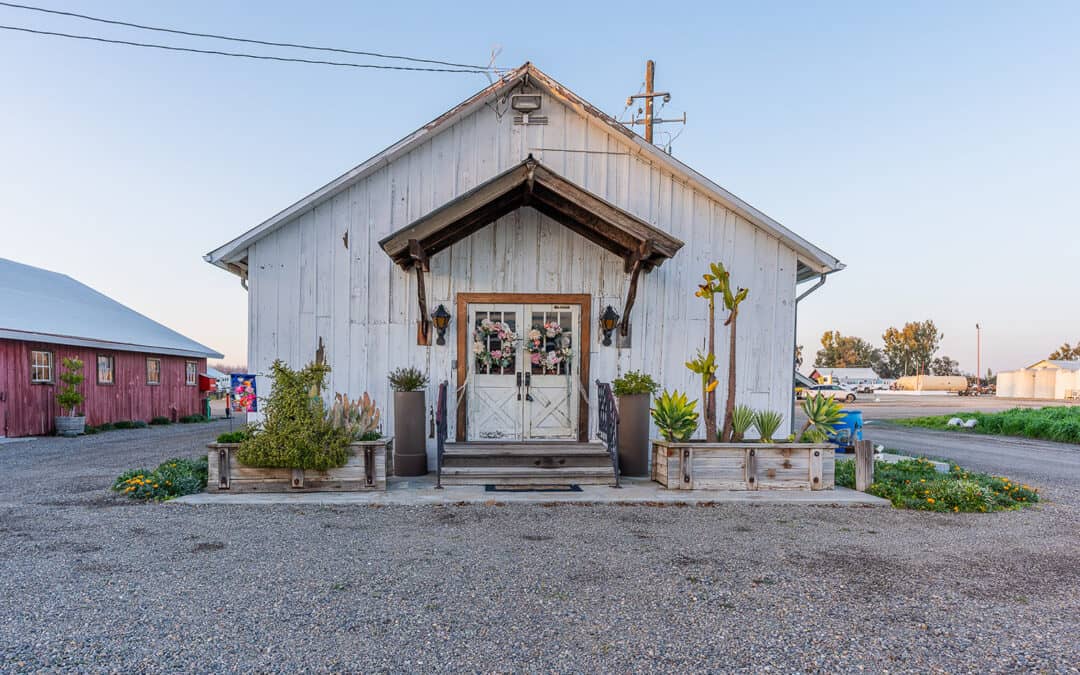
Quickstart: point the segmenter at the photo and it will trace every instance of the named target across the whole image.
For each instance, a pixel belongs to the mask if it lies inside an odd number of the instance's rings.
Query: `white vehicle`
[[[823,394],[831,398],[843,400],[850,403],[856,400],[856,393],[836,384],[824,384],[813,387],[812,392],[815,394]]]

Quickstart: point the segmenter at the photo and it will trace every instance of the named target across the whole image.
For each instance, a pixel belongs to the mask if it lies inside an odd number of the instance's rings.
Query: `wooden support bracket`
[[[409,257],[416,272],[417,278],[417,295],[420,318],[418,323],[417,344],[423,346],[430,345],[431,323],[427,306],[425,282],[425,273],[431,270],[428,256],[416,238],[408,241]]]
[[[630,314],[636,299],[638,281],[642,270],[648,271],[647,262],[654,250],[653,240],[644,240],[625,260],[625,268],[630,276],[626,299],[619,328],[620,335],[624,337],[629,335]]]

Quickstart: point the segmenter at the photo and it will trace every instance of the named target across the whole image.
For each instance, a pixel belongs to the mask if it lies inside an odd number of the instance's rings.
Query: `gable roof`
[[[463,239],[499,218],[523,206],[530,206],[597,244],[623,258],[629,268],[640,251],[648,268],[660,265],[683,247],[683,242],[584,189],[542,165],[530,154],[524,161],[463,194],[379,241],[379,245],[396,263],[408,270],[414,263],[410,242],[415,241],[424,256],[429,257]]]
[[[469,115],[493,97],[498,97],[526,80],[584,116],[597,121],[624,137],[636,150],[637,154],[665,167],[753,224],[781,240],[797,253],[799,262],[798,277],[800,281],[843,269],[844,265],[840,261],[649,142],[548,76],[527,61],[518,68],[505,74],[496,82],[394,144],[243,234],[205,255],[203,260],[242,276],[246,273],[246,250],[250,245],[309,209],[341,192],[390,162],[430,139],[442,129]]]
[[[221,354],[150,319],[66,275],[0,258],[0,338],[170,355],[222,358]]]

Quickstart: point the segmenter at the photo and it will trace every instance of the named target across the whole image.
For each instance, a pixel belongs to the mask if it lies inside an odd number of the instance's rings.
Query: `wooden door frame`
[[[456,297],[457,317],[457,392],[463,392],[468,370],[472,365],[469,337],[472,328],[468,316],[468,304],[558,304],[579,306],[580,333],[578,341],[579,357],[579,387],[584,395],[579,395],[578,442],[588,442],[589,416],[588,394],[590,390],[591,312],[592,295],[586,294],[529,293],[458,293]],[[464,442],[466,437],[467,407],[467,393],[458,397],[456,416],[457,420],[455,437],[458,442]]]

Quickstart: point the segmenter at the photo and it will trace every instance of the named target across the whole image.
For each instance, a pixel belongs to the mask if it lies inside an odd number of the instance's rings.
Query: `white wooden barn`
[[[751,289],[738,319],[738,401],[756,407],[790,411],[797,285],[843,268],[839,261],[621,125],[527,62],[417,131],[204,257],[207,261],[238,275],[249,293],[249,369],[263,375],[276,357],[297,368],[312,360],[321,344],[332,371],[330,389],[355,395],[368,391],[381,403],[392,426],[388,370],[413,364],[430,374],[429,405],[434,405],[437,382],[450,381],[450,439],[586,440],[596,435],[596,380],[607,382],[629,369],[645,370],[666,388],[700,392],[700,381],[684,365],[705,342],[707,308],[693,293],[710,260],[725,263],[735,284]],[[598,321],[608,306],[628,321],[627,336],[605,345]],[[442,345],[426,318],[442,305],[452,316]],[[519,338],[504,355],[498,324],[505,323]],[[726,329],[717,325],[718,361],[726,365]],[[539,350],[528,338],[532,329],[540,331]],[[726,378],[721,377],[717,401],[724,401]],[[636,301],[627,302],[636,278]]]

